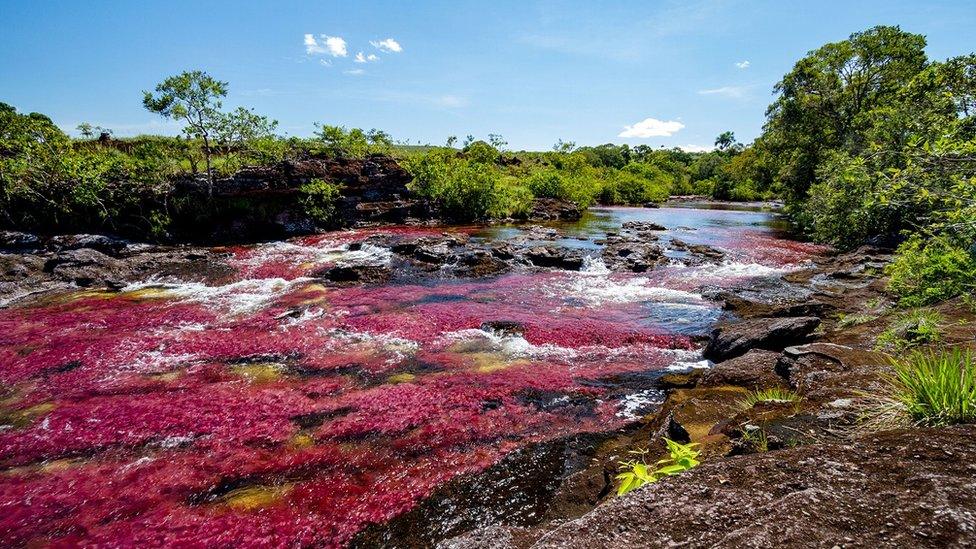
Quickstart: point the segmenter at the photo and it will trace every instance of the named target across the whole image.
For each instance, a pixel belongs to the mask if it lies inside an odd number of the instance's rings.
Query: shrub
[[[898,409],[915,424],[934,426],[976,422],[976,369],[971,352],[958,349],[952,349],[947,351],[914,352],[907,357],[892,360],[894,374],[887,380],[890,399]]]
[[[568,199],[570,193],[567,178],[555,170],[543,170],[532,173],[527,180],[527,184],[533,195],[537,197],[561,199]]]
[[[914,235],[898,247],[894,261],[887,267],[886,272],[890,277],[889,290],[899,296],[899,304],[906,306],[920,306],[945,300],[965,293],[969,293],[976,289],[976,259],[972,249],[966,249],[950,237],[943,235],[926,240],[921,235]]]
[[[317,223],[324,226],[332,225],[335,221],[336,203],[340,195],[341,186],[319,179],[315,179],[310,182],[301,186],[299,190],[303,196],[302,201],[305,212]]]
[[[937,343],[941,338],[940,326],[943,322],[943,316],[936,311],[920,309],[916,309],[899,315],[889,328],[880,334],[877,341],[877,347],[898,350],[902,350],[921,345]]]
[[[620,483],[617,494],[622,495],[648,483],[653,483],[667,476],[675,475],[688,470],[700,464],[697,458],[700,454],[700,450],[696,450],[697,443],[683,444],[664,438],[669,452],[669,458],[660,460],[656,463],[658,467],[652,471],[642,458],[621,463],[622,472],[616,476]],[[637,452],[643,455],[647,451]]]

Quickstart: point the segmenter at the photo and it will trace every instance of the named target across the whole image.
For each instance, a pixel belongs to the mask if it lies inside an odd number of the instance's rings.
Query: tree
[[[502,135],[498,134],[490,133],[488,136],[488,143],[494,148],[499,150],[503,150],[508,143],[504,139]]]
[[[868,142],[867,136],[873,125],[875,111],[895,104],[901,88],[927,66],[924,36],[904,32],[899,27],[879,26],[863,32],[853,34],[846,40],[825,45],[803,57],[774,89],[780,95],[768,109],[764,137],[778,161],[780,178],[796,201],[804,198],[809,187],[815,180],[818,164],[832,151],[841,150],[856,155],[865,150]],[[898,135],[898,131],[890,131],[889,135]]]
[[[735,139],[734,132],[730,131],[725,131],[716,138],[714,144],[720,151],[727,151],[733,148],[737,143]]]
[[[278,123],[264,116],[259,115],[250,110],[240,106],[237,110],[227,113],[216,113],[214,123],[214,140],[227,154],[234,149],[243,147],[254,140],[273,136]]]
[[[78,124],[76,128],[83,137],[88,138],[92,138],[94,135],[94,129],[91,123],[83,122]]]
[[[226,121],[220,110],[222,105],[221,99],[227,95],[228,84],[214,78],[202,71],[189,71],[168,78],[156,86],[155,93],[144,91],[143,104],[147,109],[164,117],[184,121],[187,125],[183,130],[187,135],[203,140],[210,194],[212,195],[214,180],[212,162],[212,140]]]

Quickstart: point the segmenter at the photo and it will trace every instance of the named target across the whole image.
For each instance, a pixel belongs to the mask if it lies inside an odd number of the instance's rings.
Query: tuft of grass
[[[669,453],[669,457],[658,461],[656,469],[651,470],[649,465],[644,461],[643,457],[647,452],[646,450],[634,452],[642,456],[638,459],[621,462],[621,472],[615,478],[620,481],[617,493],[618,496],[626,493],[646,484],[655,482],[667,476],[676,475],[699,465],[698,457],[701,451],[696,449],[697,443],[682,444],[664,437]]]
[[[838,329],[840,329],[863,324],[870,322],[878,318],[878,315],[866,314],[853,314],[847,315],[841,314],[836,325]]]
[[[766,453],[769,449],[769,443],[766,431],[762,428],[756,428],[752,429],[744,428],[740,430],[742,440],[751,446],[753,450],[759,453]]]
[[[785,389],[773,388],[754,391],[748,394],[741,402],[743,408],[750,408],[761,403],[783,403],[798,402],[801,398],[797,393]]]
[[[940,341],[942,337],[940,326],[944,321],[943,316],[935,310],[915,309],[901,315],[878,337],[876,347],[880,349],[890,349],[900,351],[923,345],[936,343]]]
[[[916,425],[937,426],[976,422],[976,367],[971,351],[958,349],[925,352],[917,351],[905,357],[892,359],[894,374],[887,380],[890,400]]]

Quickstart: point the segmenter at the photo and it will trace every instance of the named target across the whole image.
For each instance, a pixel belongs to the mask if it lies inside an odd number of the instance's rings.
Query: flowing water
[[[29,543],[133,545],[343,545],[364,528],[407,512],[447,481],[487,469],[514,450],[567,435],[615,430],[653,409],[661,394],[614,385],[614,376],[704,366],[692,338],[706,334],[722,311],[702,296],[703,288],[740,286],[799,267],[816,248],[780,237],[769,212],[673,208],[623,209],[592,210],[581,222],[559,225],[566,235],[555,243],[592,252],[582,271],[517,272],[490,279],[421,278],[407,283],[329,287],[308,276],[314,271],[333,264],[389,263],[391,250],[369,244],[351,249],[349,245],[377,232],[398,235],[439,234],[444,229],[394,228],[341,232],[231,249],[238,275],[223,285],[150,280],[115,293],[81,291],[0,312],[0,483],[0,538],[13,545]],[[661,237],[711,245],[727,252],[722,263],[686,266],[682,252],[669,252],[671,263],[644,274],[613,274],[598,260],[599,239],[628,220],[654,221],[671,228]],[[519,227],[467,228],[473,239],[506,240],[524,232]],[[525,332],[482,330],[486,321],[515,321]]]

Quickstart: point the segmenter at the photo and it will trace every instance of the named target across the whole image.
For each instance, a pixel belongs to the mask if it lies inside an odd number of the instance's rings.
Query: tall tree
[[[202,71],[188,71],[176,76],[169,77],[155,87],[155,94],[145,90],[143,104],[147,109],[168,118],[185,121],[186,125],[184,132],[189,136],[202,139],[203,143],[209,184],[209,192],[212,196],[214,179],[212,161],[212,142],[225,120],[220,110],[222,105],[221,99],[227,95],[228,84],[214,78]]]
[[[899,90],[927,66],[924,36],[902,31],[899,27],[880,26],[852,35],[847,40],[828,44],[808,54],[776,85],[775,90],[779,96],[766,112],[765,141],[779,161],[779,176],[794,199],[802,199],[815,178],[817,166],[831,151],[842,150],[851,154],[858,154],[866,148],[866,133],[870,131],[875,109],[883,109],[896,102]]]

